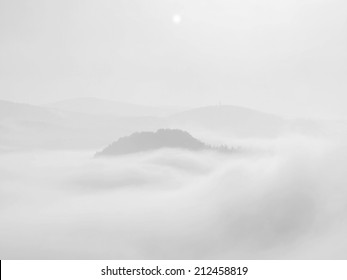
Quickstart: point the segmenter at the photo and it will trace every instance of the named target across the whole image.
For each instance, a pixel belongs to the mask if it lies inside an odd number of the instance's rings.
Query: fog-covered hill
[[[189,150],[193,151],[210,150],[220,151],[227,152],[231,152],[231,150],[224,146],[222,147],[216,147],[214,148],[206,144],[195,138],[185,131],[177,129],[160,129],[155,132],[137,132],[129,136],[123,137],[119,139],[103,150],[99,153],[96,154],[96,156],[110,156],[126,154],[149,151],[154,150],[165,148],[175,148]]]

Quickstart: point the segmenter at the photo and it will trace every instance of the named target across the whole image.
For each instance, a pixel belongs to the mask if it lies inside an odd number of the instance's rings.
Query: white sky
[[[347,83],[347,2],[343,0],[155,0],[148,1],[138,0],[30,0],[0,0],[0,99],[37,103],[41,103],[79,96],[93,96],[142,104],[167,104],[196,106],[221,103],[240,105],[265,111],[285,114],[326,117],[347,117],[346,103]]]

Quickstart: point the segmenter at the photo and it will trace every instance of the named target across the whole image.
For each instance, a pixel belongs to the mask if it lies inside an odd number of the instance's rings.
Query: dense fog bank
[[[0,257],[4,259],[15,258],[122,259],[199,258],[346,258],[347,243],[344,237],[347,233],[346,206],[345,202],[347,198],[346,182],[347,148],[338,141],[310,139],[297,136],[273,140],[266,145],[266,153],[253,153],[226,155],[213,152],[195,152],[168,149],[111,158],[93,158],[94,151],[69,151],[59,152],[39,151],[2,153],[0,161],[0,219],[1,223],[0,240]]]

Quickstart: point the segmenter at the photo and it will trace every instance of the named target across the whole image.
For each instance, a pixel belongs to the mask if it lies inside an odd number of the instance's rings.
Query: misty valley
[[[292,119],[235,106],[215,106],[192,108],[143,106],[91,98],[78,98],[39,106],[0,100],[0,259],[296,259],[346,259],[347,245],[346,200],[347,128],[346,122],[308,119]]]

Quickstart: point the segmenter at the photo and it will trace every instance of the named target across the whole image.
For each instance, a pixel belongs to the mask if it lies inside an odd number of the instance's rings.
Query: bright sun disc
[[[172,19],[175,24],[179,24],[181,21],[181,16],[177,14],[173,15]]]

